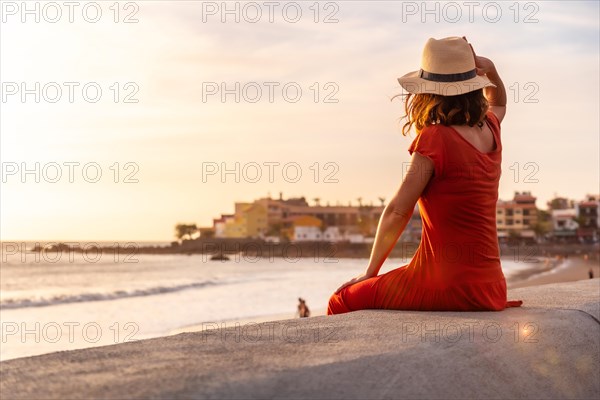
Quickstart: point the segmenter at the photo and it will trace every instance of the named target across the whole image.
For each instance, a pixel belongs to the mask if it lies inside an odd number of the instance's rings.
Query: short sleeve
[[[497,117],[492,111],[488,111],[486,114],[486,115],[488,119],[495,129],[500,130],[500,122]]]
[[[497,117],[492,111],[488,111],[486,114],[487,119],[489,123],[490,129],[492,129],[492,133],[493,133],[496,144],[496,149],[502,149],[501,132],[500,122]]]
[[[408,150],[411,155],[415,152],[432,160],[434,167],[434,175],[438,176],[442,176],[444,171],[444,145],[442,132],[435,127],[430,126],[423,129],[412,142]]]

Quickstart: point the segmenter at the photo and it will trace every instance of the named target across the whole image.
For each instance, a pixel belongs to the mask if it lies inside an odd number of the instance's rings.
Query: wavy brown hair
[[[407,121],[402,128],[402,134],[406,136],[414,124],[418,134],[425,127],[436,124],[440,124],[445,126],[456,125],[483,126],[483,122],[489,106],[488,102],[483,93],[483,89],[474,91],[459,95],[451,96],[445,96],[434,94],[415,94],[409,93],[405,100],[405,109]]]

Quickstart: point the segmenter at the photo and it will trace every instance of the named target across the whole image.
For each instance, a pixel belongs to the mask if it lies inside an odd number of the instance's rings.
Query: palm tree
[[[358,197],[357,200],[359,204],[359,207],[362,207],[362,197]]]
[[[318,197],[314,198],[313,201],[314,201],[316,206],[320,206],[320,198]]]
[[[385,197],[380,197],[378,198],[381,203],[381,206],[384,206],[385,204]]]

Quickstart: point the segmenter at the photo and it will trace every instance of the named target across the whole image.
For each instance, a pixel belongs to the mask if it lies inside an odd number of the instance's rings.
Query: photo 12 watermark
[[[330,24],[340,23],[340,3],[332,1],[283,1],[265,1],[261,2],[251,1],[201,1],[201,23],[215,22],[220,23],[246,23],[250,24],[265,23],[271,24],[275,23],[296,24],[303,22]]]
[[[259,163],[255,161],[245,162],[223,162],[205,161],[201,163],[202,183],[207,183],[217,181],[221,183],[257,183],[261,182],[276,183],[292,183],[305,182],[309,180],[314,183],[339,183],[340,181],[337,176],[340,169],[339,164],[331,161],[319,162],[315,162],[309,165],[304,165],[294,161],[285,162],[273,161],[264,161]]]
[[[91,24],[96,24],[103,21],[109,21],[114,23],[139,24],[140,2],[130,1],[17,1],[2,1],[0,4],[1,20],[3,24],[27,24],[38,23],[53,24],[66,23],[71,24],[81,22]]]
[[[503,337],[516,343],[538,343],[541,334],[541,330],[538,324],[533,322],[516,322],[503,329],[502,325],[496,322],[472,321],[466,322],[402,322],[400,327],[401,331],[401,339],[402,343],[413,341],[436,343],[456,343],[461,341],[472,343],[483,341],[485,343],[498,343]]]
[[[421,83],[415,82],[406,82],[401,88],[401,92],[392,98],[405,98],[411,92],[440,93],[445,96],[452,96],[463,93],[484,89],[480,83],[474,82],[444,82],[426,81]],[[514,82],[509,85],[504,85],[513,96],[507,94],[507,98],[516,104],[537,104],[541,101],[538,96],[541,90],[539,84],[534,81],[528,81],[524,82]]]
[[[52,104],[59,103],[88,103],[93,104],[101,102],[103,99],[117,103],[134,104],[139,103],[138,95],[140,88],[136,82],[112,82],[109,84],[104,84],[92,81],[82,82],[73,81],[65,82],[16,82],[2,82],[1,87],[0,96],[2,103],[14,103],[35,104],[46,103]]]
[[[281,242],[279,237],[277,237],[278,242],[263,240],[255,240],[249,239],[244,241],[216,240],[203,240],[196,250],[200,252],[202,256],[202,262],[217,261],[231,263],[254,263],[265,261],[272,263],[282,261],[295,264],[303,260],[311,259],[315,263],[339,263],[338,253],[340,245],[334,242],[327,241],[326,239],[308,242]]]
[[[8,161],[1,163],[1,173],[2,183],[20,183],[24,184],[31,183],[76,183],[83,182],[92,184],[102,182],[124,183],[129,184],[140,182],[137,175],[141,168],[138,163],[129,161],[123,162],[117,162],[103,165],[97,162],[92,161],[88,162],[70,161],[54,162],[20,162]]]
[[[69,263],[79,263],[81,262],[95,264],[100,262],[125,263],[139,263],[137,256],[140,251],[140,246],[134,242],[103,244],[96,242],[77,242],[73,241],[63,242],[36,242],[32,244],[28,244],[24,242],[2,241],[1,246],[1,258],[3,263],[9,262],[13,263],[40,264]]]
[[[219,342],[233,342],[238,343],[247,342],[252,343],[259,342],[306,343],[336,343],[340,340],[338,335],[340,328],[332,324],[322,322],[318,323],[301,324],[296,322],[265,322],[261,323],[249,322],[242,324],[238,322],[232,323],[223,322],[219,323],[215,322],[205,322],[201,324],[201,335],[203,341],[212,343]]]
[[[518,23],[532,24],[539,23],[540,4],[536,2],[504,1],[500,2],[492,1],[403,1],[399,3],[401,10],[401,23],[417,22],[422,23],[450,23],[454,24],[465,23],[478,23],[483,22],[491,24],[497,24],[504,20],[517,24]]]
[[[133,322],[124,322],[126,323],[114,322],[109,325],[91,321],[86,323],[74,322],[50,322],[42,323],[38,322],[32,323],[20,322],[2,321],[1,326],[1,343],[6,344],[12,341],[17,341],[24,344],[57,343],[86,343],[95,344],[108,337],[113,344],[136,341],[135,335],[140,331],[138,324]]]
[[[412,175],[416,175],[422,179],[428,181],[431,177],[431,173],[437,172],[437,178],[451,182],[454,181],[471,181],[475,183],[483,181],[493,182],[499,180],[502,174],[502,167],[500,163],[483,165],[479,162],[463,162],[447,161],[438,165],[435,172],[434,167],[421,167],[410,162],[402,162],[402,180]],[[513,182],[526,184],[539,183],[538,174],[540,170],[540,165],[534,161],[529,161],[521,162],[515,161],[507,168],[511,173]],[[415,151],[419,151],[418,147]]]
[[[336,82],[313,82],[309,84],[304,84],[292,81],[282,82],[273,81],[257,82],[225,82],[202,82],[201,90],[203,103],[215,102],[226,103],[255,103],[264,102],[273,103],[277,102],[290,103],[298,103],[303,99],[317,103],[334,104],[339,102],[338,94],[340,89]]]

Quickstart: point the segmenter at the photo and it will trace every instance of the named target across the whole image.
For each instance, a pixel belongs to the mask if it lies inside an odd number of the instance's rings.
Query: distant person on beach
[[[406,135],[414,125],[417,134],[408,150],[412,156],[410,165],[397,192],[382,213],[370,259],[365,271],[339,287],[329,300],[327,314],[337,314],[364,309],[431,310],[501,310],[522,305],[522,301],[507,301],[506,281],[501,268],[496,227],[496,207],[501,166],[502,143],[499,127],[506,113],[506,90],[493,62],[486,57],[477,56],[465,37],[450,37],[438,40],[429,38],[424,48],[420,70],[406,74],[397,80],[408,93],[405,103],[407,121],[402,130]],[[378,272],[407,225],[418,202],[423,223],[421,243],[409,264],[378,276]]]
[[[299,297],[298,314],[300,318],[310,317],[310,311],[304,299],[300,298]]]
[[[590,268],[588,272],[589,278],[589,279],[593,279],[594,278],[594,274],[592,268]]]

